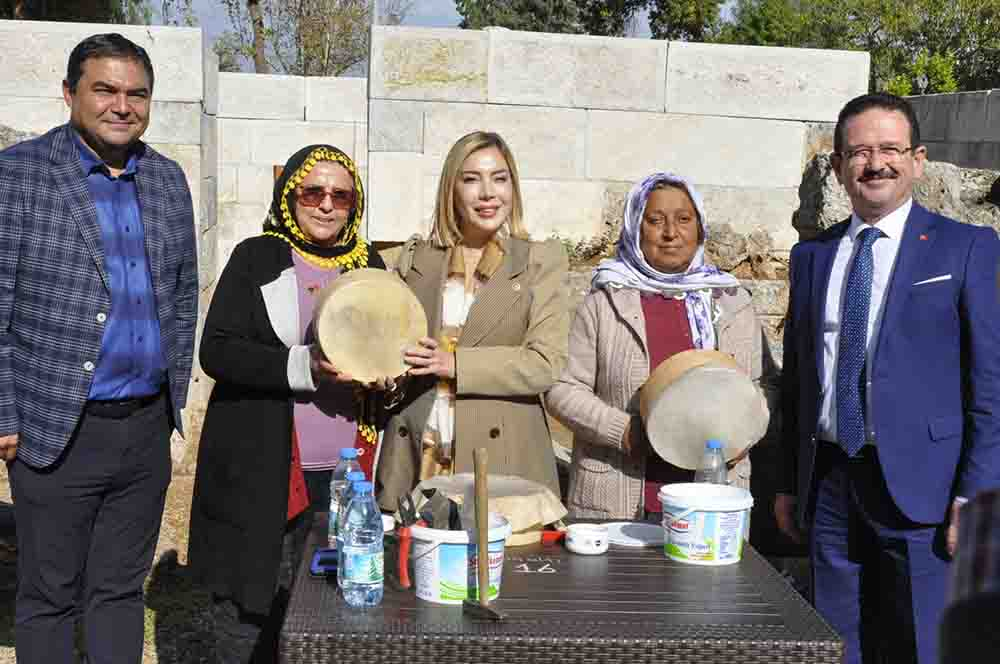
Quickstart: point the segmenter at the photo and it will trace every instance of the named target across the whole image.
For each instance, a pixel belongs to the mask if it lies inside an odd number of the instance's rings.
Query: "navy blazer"
[[[60,126],[37,138],[14,145],[0,153],[0,435],[19,433],[18,458],[34,467],[47,467],[57,460],[68,443],[82,413],[100,353],[105,318],[111,304],[100,227],[69,125]],[[180,429],[180,411],[185,405],[191,368],[198,299],[198,273],[192,200],[185,177],[178,164],[140,143],[136,183],[169,383],[175,426]]]
[[[914,203],[908,217],[886,296],[884,314],[872,352],[871,401],[875,442],[888,490],[901,511],[913,521],[930,524],[943,522],[953,496],[973,497],[980,491],[1000,486],[1000,243],[995,230],[963,224],[933,213]],[[814,239],[796,244],[791,253],[790,298],[784,333],[783,391],[785,460],[784,491],[804,497],[811,495],[816,444],[815,435],[821,399],[821,378],[823,370],[823,322],[829,276],[837,247],[849,224],[849,220],[832,227]],[[799,499],[799,526],[806,526],[806,500]],[[946,274],[951,278],[919,284]]]

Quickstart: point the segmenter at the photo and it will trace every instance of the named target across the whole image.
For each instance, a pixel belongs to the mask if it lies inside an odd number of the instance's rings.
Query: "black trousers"
[[[86,652],[91,664],[135,664],[141,661],[143,641],[143,584],[151,566],[171,474],[170,439],[172,424],[168,397],[162,396],[125,417],[107,417],[85,412],[65,454],[52,466],[39,470],[15,460],[9,468],[17,528],[18,556],[18,583],[15,617],[16,654],[19,664],[60,664],[74,662],[75,622],[82,616]]]
[[[286,525],[282,540],[282,548],[276,590],[268,615],[247,612],[239,603],[228,597],[216,596],[213,602],[212,614],[216,644],[216,661],[222,664],[272,664],[277,661],[278,641],[292,587],[303,555],[313,553],[304,551],[305,542],[317,511],[325,511],[329,506],[331,470],[323,471],[308,471],[304,473],[310,502],[309,508]]]

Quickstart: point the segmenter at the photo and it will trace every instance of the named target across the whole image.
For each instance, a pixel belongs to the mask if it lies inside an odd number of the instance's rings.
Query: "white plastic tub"
[[[753,499],[749,491],[741,488],[717,484],[701,483],[682,483],[662,486],[658,496],[663,508],[664,550],[668,558],[684,563],[702,565],[726,565],[740,561],[744,541],[748,534],[750,515]]]
[[[414,565],[416,594],[419,599],[441,604],[461,604],[464,599],[476,599],[478,590],[476,530],[458,531],[428,528],[416,525],[411,527],[412,543],[411,555]],[[511,527],[503,516],[490,512],[489,517],[488,547],[489,557],[489,599],[499,597],[506,539],[511,535]]]

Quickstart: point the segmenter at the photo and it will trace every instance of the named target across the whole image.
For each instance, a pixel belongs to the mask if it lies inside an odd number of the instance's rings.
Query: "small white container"
[[[395,520],[393,516],[383,514],[382,517],[383,528],[386,535],[393,533],[395,528]]]
[[[596,555],[606,553],[609,545],[608,530],[604,524],[581,524],[568,525],[564,542],[568,550],[575,553],[585,555]]]

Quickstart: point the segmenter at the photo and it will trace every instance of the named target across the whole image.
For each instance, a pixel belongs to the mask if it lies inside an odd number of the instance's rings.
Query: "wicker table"
[[[281,638],[280,654],[282,663],[331,662],[405,662],[409,664],[549,662],[556,664],[641,663],[743,664],[747,662],[840,664],[842,647],[840,639],[754,549],[747,547],[739,564],[722,567],[699,567],[670,562],[660,549],[631,549],[612,546],[608,554],[594,557],[572,555],[560,545],[507,548],[500,598],[494,602],[508,617],[500,623],[464,618],[461,607],[441,606],[417,600],[412,590],[403,593],[386,586],[383,604],[371,610],[352,609],[337,595],[335,582],[309,576],[307,555],[295,584]],[[306,549],[309,553],[326,538],[325,526],[316,525]]]

